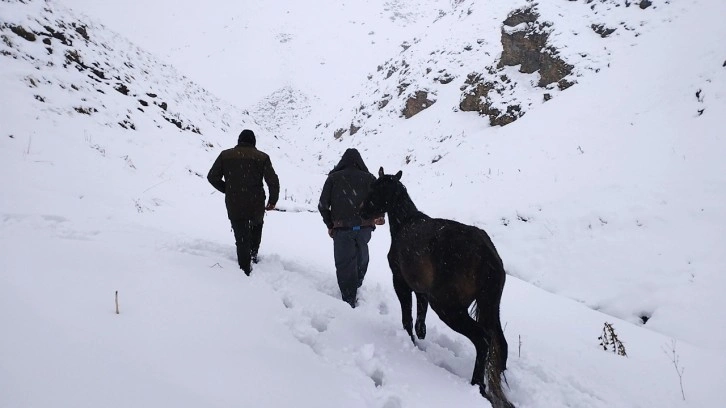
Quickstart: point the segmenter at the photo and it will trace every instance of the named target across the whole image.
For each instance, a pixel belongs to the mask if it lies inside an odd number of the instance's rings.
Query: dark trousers
[[[361,286],[367,270],[369,261],[368,243],[371,238],[372,227],[364,227],[359,230],[347,229],[336,229],[334,235],[334,256],[336,268],[336,276],[343,300],[355,307],[357,293],[357,289]]]
[[[248,274],[251,272],[251,258],[256,257],[260,246],[263,226],[263,222],[256,222],[249,219],[241,219],[237,220],[231,220],[231,224],[234,234],[239,266]]]

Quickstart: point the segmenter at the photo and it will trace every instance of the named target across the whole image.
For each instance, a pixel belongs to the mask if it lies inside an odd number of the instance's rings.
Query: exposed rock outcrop
[[[406,100],[405,106],[401,114],[407,119],[412,117],[434,104],[437,101],[434,99],[429,99],[429,93],[426,91],[416,91],[413,95]]]
[[[592,30],[603,38],[605,38],[609,36],[617,30],[614,28],[609,28],[607,27],[603,24],[592,24],[591,26]]]
[[[523,73],[530,73],[539,72],[540,76],[538,86],[544,87],[554,82],[558,82],[571,73],[573,67],[559,58],[557,50],[547,44],[551,30],[551,23],[538,21],[539,16],[534,8],[531,7],[517,10],[510,14],[503,24],[501,41],[503,49],[498,67],[520,65],[519,71]]]
[[[496,106],[490,94],[493,93],[501,95],[507,91],[512,85],[510,80],[504,75],[499,76],[496,80],[488,80],[481,74],[472,73],[468,77],[462,89],[463,93],[459,108],[463,111],[475,111],[481,114],[489,117],[490,126],[503,126],[513,122],[524,114],[519,104],[500,104]],[[495,73],[491,67],[489,70],[490,75]]]

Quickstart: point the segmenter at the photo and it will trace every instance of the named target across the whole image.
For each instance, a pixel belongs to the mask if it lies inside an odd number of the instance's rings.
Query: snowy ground
[[[3,27],[0,51],[30,58],[0,57],[0,293],[0,407],[190,407],[269,406],[410,408],[489,405],[469,383],[474,357],[473,346],[429,313],[429,336],[415,347],[404,333],[385,258],[389,241],[387,226],[376,230],[371,245],[371,268],[360,294],[361,306],[353,311],[339,299],[332,257],[332,244],[314,207],[326,171],[346,147],[359,147],[370,169],[404,170],[403,181],[420,208],[433,216],[454,218],[487,229],[510,272],[502,301],[502,319],[509,344],[508,396],[517,407],[722,407],[726,402],[726,324],[724,320],[726,168],[723,163],[726,93],[724,5],[716,1],[694,1],[659,16],[632,45],[621,43],[609,69],[590,76],[506,128],[489,128],[474,114],[455,113],[442,103],[407,121],[398,118],[382,122],[380,135],[320,143],[311,129],[294,130],[294,123],[255,123],[245,114],[198,89],[186,79],[96,23],[88,22],[88,34],[109,44],[85,44],[84,52],[109,52],[106,68],[137,76],[135,83],[164,90],[180,113],[202,129],[202,135],[179,130],[150,109],[138,114],[137,100],[92,88],[99,82],[72,68],[61,69],[63,45],[49,56],[40,42],[27,42]],[[291,129],[283,135],[259,132],[258,147],[270,153],[283,185],[281,210],[267,214],[260,262],[250,278],[238,271],[222,197],[203,178],[220,149],[233,145],[238,125]],[[376,37],[389,38],[391,48],[431,15],[394,0],[383,15],[373,7]],[[77,16],[49,1],[0,3],[0,23],[32,25],[46,3],[53,19]],[[629,357],[602,350],[597,341],[605,322],[613,323]],[[302,59],[295,78],[316,74],[311,84],[357,64],[343,57],[319,73]],[[164,10],[160,2],[127,35],[140,42],[151,31],[153,17]],[[294,39],[324,35],[282,22],[264,36],[290,32]],[[330,8],[330,14],[342,27],[359,24],[346,18],[361,8]],[[278,78],[250,90],[261,96],[288,85]],[[98,114],[78,114],[73,107],[82,102],[104,105]],[[166,41],[156,36],[144,45],[158,55]],[[233,72],[205,76],[218,88]],[[134,118],[135,131],[115,125],[127,114]],[[206,72],[202,63],[179,67],[182,72]],[[201,31],[218,40],[219,24]],[[108,25],[123,31],[124,13]],[[256,3],[263,15],[275,16],[274,10]],[[115,314],[114,293],[119,291],[120,314]],[[166,54],[176,65],[183,52]],[[366,67],[340,75],[365,75]],[[171,17],[192,19],[177,9]],[[368,35],[368,26],[349,36]],[[387,54],[388,47],[366,49]],[[121,67],[128,60],[138,71]]]
[[[2,407],[85,406],[304,406],[409,407],[480,406],[487,404],[468,383],[474,356],[472,345],[431,316],[429,336],[415,348],[400,327],[399,309],[383,259],[389,239],[384,228],[375,232],[371,247],[373,263],[361,293],[361,307],[353,310],[340,300],[332,266],[332,246],[316,214],[272,212],[267,218],[261,262],[248,279],[237,268],[225,221],[218,218],[205,238],[126,222],[66,218],[60,215],[4,214],[2,226],[2,275],[0,319],[8,330],[0,343],[3,385]],[[510,276],[504,295],[501,314],[510,348],[508,377],[512,402],[521,407],[586,407],[719,406],[717,388],[723,381],[724,354],[719,350],[708,351],[679,341],[675,347],[684,375],[687,402],[681,402],[678,376],[666,352],[673,348],[670,338],[600,314],[576,302],[552,295]],[[605,320],[613,322],[630,355],[626,358],[598,349],[597,340]],[[120,315],[114,313],[114,291],[119,291]],[[289,238],[292,225],[296,234],[304,234],[304,243]]]

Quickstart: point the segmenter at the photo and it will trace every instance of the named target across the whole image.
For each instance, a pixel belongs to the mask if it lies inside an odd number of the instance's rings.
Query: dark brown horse
[[[431,218],[417,209],[400,180],[402,175],[401,170],[395,175],[386,175],[380,167],[379,174],[362,206],[361,215],[366,219],[388,213],[391,236],[391,247],[387,258],[393,275],[393,285],[401,305],[403,326],[414,342],[412,314],[412,292],[416,293],[417,304],[416,335],[423,339],[426,333],[425,318],[429,303],[443,322],[457,332],[467,337],[475,345],[476,357],[471,384],[478,385],[481,393],[497,408],[513,408],[501,388],[501,378],[506,367],[508,347],[500,322],[499,307],[506,276],[502,261],[488,235],[481,229],[450,220]],[[473,319],[468,309],[473,305]]]

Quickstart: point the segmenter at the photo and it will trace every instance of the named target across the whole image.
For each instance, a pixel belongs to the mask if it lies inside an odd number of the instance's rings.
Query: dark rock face
[[[544,33],[529,33],[525,31],[510,34],[502,33],[502,39],[503,51],[499,66],[510,66],[521,65],[520,72],[527,73],[532,73],[538,71],[542,65],[541,60],[541,51],[546,44],[548,35]]]
[[[489,95],[492,92],[501,93],[506,87],[510,80],[504,76],[500,77],[498,82],[486,81],[483,76],[479,74],[470,74],[467,78],[465,85],[462,90],[464,91],[459,107],[463,111],[475,111],[481,114],[489,117],[490,126],[504,126],[515,121],[524,114],[519,104],[508,105],[504,111],[493,106],[492,101]]]
[[[435,82],[436,81],[443,85],[451,83],[455,78],[455,77],[451,75],[447,72],[445,70],[441,70],[443,71],[440,71],[438,76],[435,78]]]
[[[595,25],[597,24],[592,24],[591,26],[592,30],[603,38],[610,36],[614,31],[615,33],[616,29],[607,27],[603,24]]]
[[[428,92],[424,91],[416,91],[416,93],[406,101],[406,105],[401,114],[407,119],[412,117],[434,104],[437,101],[428,99]]]
[[[494,85],[490,82],[484,82],[480,76],[474,74],[470,74],[465,83],[469,86],[467,91],[463,95],[459,107],[461,111],[476,111],[486,115],[483,102],[487,97],[489,92],[494,89]]]
[[[36,35],[33,33],[28,31],[21,26],[17,26],[13,25],[9,26],[10,30],[17,35],[26,40],[32,42],[36,41]]]
[[[540,79],[537,86],[544,87],[550,83],[567,81],[563,79],[571,73],[573,67],[557,57],[555,49],[547,49],[540,55],[542,56],[541,60],[542,64],[539,70],[540,74]]]
[[[391,96],[389,94],[385,94],[382,99],[378,102],[378,109],[381,110],[386,107],[391,100]]]
[[[556,50],[547,44],[550,33],[551,24],[537,21],[539,15],[531,8],[515,10],[504,22],[501,40],[503,48],[502,55],[498,67],[520,65],[520,73],[533,73],[539,71],[540,75],[538,86],[543,87],[560,80],[571,73],[573,67],[559,58]]]
[[[510,27],[514,27],[520,24],[525,23],[532,23],[536,22],[539,16],[532,8],[527,8],[525,9],[517,10],[514,12],[509,14],[507,18],[503,22],[504,25]]]
[[[91,40],[87,32],[86,26],[80,25],[76,26],[74,23],[75,29],[75,31],[80,35],[87,41]]]
[[[124,95],[128,95],[129,94],[129,90],[127,86],[126,85],[122,83],[118,83],[114,88],[115,90]]]

